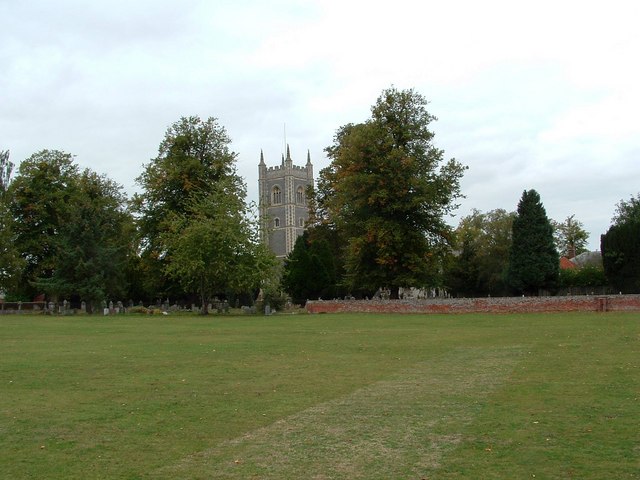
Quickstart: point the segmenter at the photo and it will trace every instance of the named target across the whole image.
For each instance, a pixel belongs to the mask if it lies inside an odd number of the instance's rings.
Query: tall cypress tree
[[[556,285],[559,273],[559,256],[554,243],[553,228],[542,204],[538,193],[533,189],[528,191],[524,191],[517,208],[517,214],[513,222],[512,231],[512,241],[507,278],[508,283],[515,292],[525,294],[536,294],[542,289],[552,288]]]

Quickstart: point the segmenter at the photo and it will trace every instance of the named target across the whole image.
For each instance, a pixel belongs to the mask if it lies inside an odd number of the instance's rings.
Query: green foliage
[[[452,294],[460,296],[469,296],[504,295],[507,291],[505,280],[506,271],[508,266],[511,243],[512,226],[515,213],[509,213],[502,209],[498,209],[485,213],[475,210],[468,216],[461,219],[460,223],[455,233],[456,244],[460,250],[460,254],[450,259],[445,270],[445,280],[447,288]]]
[[[628,216],[629,220],[611,226],[605,235],[601,235],[601,247],[604,270],[607,278],[615,289],[624,293],[640,293],[640,221]]]
[[[126,292],[125,272],[129,256],[133,254],[133,238],[134,233],[133,220],[125,209],[126,200],[121,191],[122,187],[114,182],[87,169],[78,176],[68,203],[68,211],[65,222],[59,229],[57,242],[59,246],[55,258],[55,267],[50,278],[37,279],[34,284],[57,299],[73,297],[86,302],[88,312],[92,312],[99,303],[108,299],[122,298]]]
[[[334,298],[341,293],[339,285],[342,267],[339,261],[340,257],[337,235],[335,230],[326,225],[319,225],[306,230],[296,241],[294,248],[285,261],[284,272],[282,281],[283,289],[291,296],[294,303],[304,305],[307,299],[328,298]]]
[[[551,219],[551,223],[554,229],[554,239],[557,251],[562,255],[571,258],[587,251],[587,242],[590,234],[584,230],[584,226],[581,221],[574,220],[575,215],[570,215],[562,222],[556,222]]]
[[[603,268],[591,265],[588,265],[584,267],[576,269],[561,269],[559,273],[559,278],[558,285],[563,288],[570,288],[575,287],[579,288],[600,287],[606,286],[608,282],[605,274]]]
[[[162,241],[168,251],[165,272],[178,282],[187,293],[197,293],[202,303],[203,313],[208,313],[207,306],[216,294],[223,295],[227,292],[240,293],[258,288],[263,280],[271,274],[276,262],[275,258],[259,240],[257,222],[251,222],[244,200],[244,188],[237,177],[229,177],[219,180],[209,187],[209,191],[198,196],[192,196],[192,202],[182,214],[174,213],[167,224],[168,230],[162,235]]]
[[[632,222],[640,222],[640,193],[633,197],[632,195],[628,201],[622,200],[616,205],[616,212],[611,222],[615,225],[620,225]]]
[[[11,183],[11,177],[13,169],[13,163],[9,161],[9,151],[0,151],[0,292],[6,292],[16,288],[24,262],[20,255],[15,243],[14,228],[14,224],[12,216],[9,209],[9,196],[7,192]]]
[[[553,240],[553,228],[547,216],[539,195],[535,190],[524,191],[518,205],[516,217],[513,221],[512,234],[512,243],[510,251],[507,278],[509,284],[517,293],[536,294],[542,289],[550,289],[556,286],[559,273],[559,256]]]
[[[442,260],[450,239],[450,230],[443,217],[456,208],[454,201],[461,196],[459,183],[465,168],[454,159],[444,162],[444,152],[432,146],[433,135],[428,126],[436,118],[426,111],[427,100],[412,90],[399,91],[391,88],[384,91],[372,109],[371,118],[364,123],[345,125],[338,130],[332,146],[325,148],[332,164],[321,172],[318,187],[318,212],[327,216],[345,238],[346,285],[353,290],[363,289],[373,291],[382,286],[390,288],[393,297],[397,297],[399,287],[411,287],[432,286],[439,281]]]
[[[142,174],[137,179],[137,183],[142,187],[143,192],[134,196],[132,203],[134,211],[138,214],[138,222],[141,239],[141,268],[144,273],[146,295],[150,297],[176,295],[181,291],[180,285],[166,277],[167,246],[162,243],[170,223],[175,221],[175,216],[185,215],[197,198],[202,198],[212,191],[218,182],[236,176],[235,169],[236,154],[229,149],[230,139],[225,129],[212,117],[202,121],[198,116],[183,117],[169,127],[159,147],[158,156],[145,166]]]
[[[78,177],[78,169],[74,162],[71,154],[55,150],[43,150],[28,158],[21,163],[16,176],[8,189],[9,210],[13,220],[16,250],[21,254],[25,264],[19,284],[19,293],[31,298],[42,291],[34,287],[34,282],[38,279],[51,278],[56,267],[56,260],[61,248],[60,231],[69,219],[71,209],[70,200],[74,194],[75,185]]]

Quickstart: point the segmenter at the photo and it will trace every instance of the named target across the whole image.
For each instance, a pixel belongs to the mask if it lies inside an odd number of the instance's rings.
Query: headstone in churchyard
[[[118,301],[117,304],[117,313],[124,313],[124,309],[123,304],[121,301]]]
[[[271,315],[271,308],[269,304],[266,304],[265,307],[265,315]]]
[[[83,301],[81,303],[81,311],[82,313],[86,313],[86,303],[87,302]]]
[[[110,301],[109,304],[108,311],[109,309],[109,314],[111,314],[115,313],[113,301]]]

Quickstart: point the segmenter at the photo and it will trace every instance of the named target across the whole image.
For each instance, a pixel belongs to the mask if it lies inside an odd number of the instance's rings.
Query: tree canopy
[[[8,191],[9,198],[9,209],[12,215],[16,247],[25,262],[18,294],[30,298],[41,292],[34,286],[37,279],[51,278],[56,267],[56,259],[60,249],[60,229],[69,218],[70,202],[78,175],[78,167],[74,164],[72,155],[58,150],[42,150],[21,162],[16,176],[12,182]]]
[[[509,253],[512,241],[512,226],[515,213],[506,211],[500,208],[484,213],[474,209],[470,215],[462,218],[455,232],[456,247],[459,253],[447,262],[446,275],[446,285],[454,295],[474,296],[503,295],[508,291],[505,278],[509,261]]]
[[[640,292],[640,193],[635,197],[631,197],[629,201],[622,200],[617,205],[616,214],[612,220],[613,224],[606,233],[601,236],[601,249],[605,274],[615,289],[624,293]]]
[[[538,294],[540,290],[555,288],[559,273],[559,256],[554,243],[552,227],[538,193],[534,190],[525,190],[518,204],[516,216],[513,221],[512,232],[512,243],[510,251],[507,277],[509,285],[517,292],[528,294]]]
[[[24,261],[20,255],[15,243],[14,228],[14,222],[10,210],[8,190],[12,180],[13,164],[9,159],[9,151],[0,151],[0,293],[17,286],[20,274]]]
[[[332,145],[325,149],[332,163],[320,173],[318,210],[325,213],[343,234],[346,241],[345,252],[346,285],[356,291],[374,291],[380,287],[388,287],[396,299],[400,287],[419,286],[433,286],[440,274],[440,264],[444,251],[450,240],[451,230],[443,218],[456,208],[455,200],[460,197],[460,183],[465,167],[453,159],[444,162],[444,152],[433,145],[432,140],[434,136],[428,125],[437,119],[426,110],[427,100],[415,91],[391,88],[382,92],[372,110],[371,118],[361,124],[349,124],[338,129]]]
[[[182,118],[168,129],[159,147],[159,155],[147,165],[138,180],[144,191],[133,199],[134,207],[138,214],[142,244],[142,261],[149,282],[147,287],[151,295],[162,296],[184,293],[198,295],[205,313],[212,296],[256,288],[274,264],[266,248],[258,242],[257,222],[251,220],[246,203],[246,189],[235,168],[236,154],[229,149],[231,141],[224,128],[212,117],[205,120],[194,116]]]
[[[175,216],[185,215],[194,204],[196,197],[202,198],[215,189],[218,182],[230,179],[234,182],[238,181],[235,169],[236,154],[229,149],[231,141],[225,129],[213,117],[203,120],[196,116],[183,117],[168,128],[158,150],[158,156],[145,165],[143,173],[137,178],[137,182],[143,189],[142,193],[134,195],[132,206],[138,217],[138,226],[141,242],[141,267],[145,272],[145,289],[149,297],[156,298],[181,294],[181,288],[168,278],[166,269],[168,256],[165,233],[169,230],[170,223],[175,221]]]
[[[282,283],[283,289],[291,295],[293,301],[298,304],[304,304],[308,299],[327,298],[334,298],[341,293],[339,284],[342,274],[337,232],[327,225],[317,225],[306,230],[296,241],[294,248],[285,261]]]
[[[557,250],[562,255],[571,258],[587,251],[587,242],[589,237],[589,233],[585,231],[583,223],[575,219],[575,215],[570,215],[562,222],[551,221],[554,231],[554,239]]]

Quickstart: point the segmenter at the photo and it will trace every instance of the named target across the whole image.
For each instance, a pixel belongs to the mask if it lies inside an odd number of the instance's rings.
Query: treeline
[[[573,214],[560,223],[549,219],[536,190],[525,190],[515,212],[498,209],[484,213],[476,210],[461,220],[457,228],[449,227],[443,219],[453,211],[460,196],[460,180],[465,168],[453,159],[445,161],[444,152],[433,145],[429,124],[436,119],[426,111],[427,101],[413,90],[399,91],[392,89],[384,91],[372,109],[371,117],[363,123],[346,125],[338,130],[333,144],[325,150],[332,163],[320,173],[317,190],[309,193],[312,210],[310,226],[298,240],[285,265],[282,287],[300,304],[309,299],[350,296],[371,297],[382,287],[395,299],[401,287],[432,288],[457,297],[554,294],[575,291],[588,293],[596,289],[626,292],[640,292],[640,197],[620,202],[611,229],[601,237],[602,256],[592,255],[571,269],[560,269],[560,255],[572,258],[585,252],[589,235]]]
[[[80,170],[70,153],[53,150],[41,151],[22,161],[16,173],[7,151],[0,153],[1,221],[0,286],[7,299],[29,301],[44,294],[47,300],[85,302],[90,312],[111,299],[149,303],[170,298],[202,304],[203,313],[216,294],[231,300],[251,300],[268,279],[272,278],[278,262],[259,240],[258,222],[246,200],[246,187],[236,172],[236,154],[230,150],[230,140],[224,128],[213,118],[183,117],[168,129],[156,157],[147,164],[137,181],[143,192],[128,199],[116,182],[89,169]]]
[[[570,216],[560,223],[549,219],[537,191],[525,190],[516,210],[474,211],[453,228],[446,222],[462,196],[460,182],[467,167],[434,146],[430,124],[437,119],[426,110],[427,100],[415,91],[391,88],[383,91],[365,122],[340,126],[326,152],[331,164],[320,172],[317,185],[308,192],[309,224],[282,266],[260,240],[258,209],[247,203],[245,184],[236,172],[236,157],[229,136],[215,118],[184,117],[169,127],[159,146],[157,157],[148,162],[136,180],[141,192],[128,199],[120,185],[90,169],[80,170],[70,153],[44,149],[23,160],[15,173],[8,151],[0,151],[0,287],[7,300],[30,301],[43,294],[47,301],[85,302],[90,311],[111,300],[151,303],[168,299],[201,304],[204,314],[214,297],[224,298],[231,303],[251,304],[261,290],[264,300],[277,308],[289,295],[296,304],[309,299],[349,296],[370,297],[382,288],[394,299],[406,287],[438,289],[455,296],[472,296],[555,293],[567,288],[605,286],[623,292],[640,291],[640,196],[619,203],[611,228],[601,238],[602,259],[572,270],[560,270],[560,255],[571,257],[585,252],[588,235],[581,222]]]

